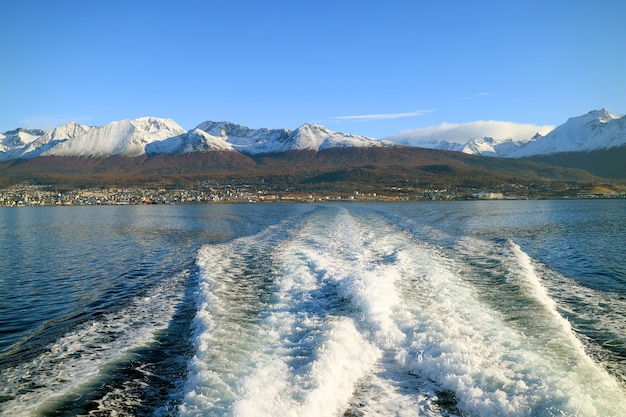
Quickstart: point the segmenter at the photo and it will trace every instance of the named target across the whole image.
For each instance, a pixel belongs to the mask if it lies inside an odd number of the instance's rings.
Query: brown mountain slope
[[[417,183],[447,186],[460,184],[482,186],[511,181],[590,181],[591,175],[584,171],[557,167],[533,161],[504,159],[476,156],[455,152],[409,147],[388,148],[331,148],[319,152],[309,151],[294,151],[282,153],[249,156],[236,152],[218,152],[155,156],[94,158],[66,157],[41,157],[28,160],[13,161],[0,164],[0,184],[6,185],[28,179],[42,183],[54,184],[62,188],[126,185],[131,186],[180,186],[207,179],[238,178],[253,182],[258,181],[308,188],[344,185],[349,186],[391,187]]]
[[[530,160],[544,163],[563,167],[583,169],[600,177],[618,179],[626,179],[626,147],[615,148],[586,152],[563,153],[546,156],[537,156],[527,158]]]

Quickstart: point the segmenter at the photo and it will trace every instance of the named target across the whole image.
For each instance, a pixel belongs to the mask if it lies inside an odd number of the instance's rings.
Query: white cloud
[[[529,139],[537,133],[544,135],[553,130],[556,126],[548,125],[543,125],[525,124],[502,121],[478,121],[466,123],[444,123],[440,125],[402,131],[387,138],[388,140],[407,142],[411,144],[418,144],[426,142],[441,141],[464,143],[472,139],[485,136],[497,139],[512,139],[518,141],[525,141]]]
[[[395,119],[412,117],[421,116],[435,110],[420,110],[416,111],[399,113],[389,113],[373,114],[363,115],[341,116],[333,117],[334,120],[358,120],[365,121],[376,120]]]

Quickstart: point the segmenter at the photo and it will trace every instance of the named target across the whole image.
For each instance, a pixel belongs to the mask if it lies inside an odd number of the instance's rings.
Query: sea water
[[[626,416],[626,261],[623,255],[626,201],[514,201],[209,205],[0,208],[0,415],[15,416],[111,415],[212,416]]]

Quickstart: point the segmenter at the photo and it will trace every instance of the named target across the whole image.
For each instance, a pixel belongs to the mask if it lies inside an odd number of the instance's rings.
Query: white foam
[[[191,362],[185,397],[180,410],[181,415],[196,415],[202,410],[224,411],[236,397],[234,383],[247,373],[250,364],[247,355],[247,346],[254,343],[253,337],[255,333],[251,324],[247,322],[244,303],[251,300],[239,300],[240,294],[235,290],[239,284],[234,264],[238,254],[227,253],[223,246],[207,246],[200,251],[198,264],[205,267],[198,291],[198,311],[193,323],[194,333],[195,355]]]
[[[193,361],[187,394],[180,408],[181,415],[231,415],[332,416],[343,410],[351,396],[356,382],[366,373],[378,356],[378,351],[362,338],[351,319],[333,314],[332,308],[315,298],[316,293],[333,298],[333,289],[328,290],[315,270],[310,268],[306,256],[301,256],[295,263],[291,258],[281,265],[281,250],[272,257],[276,260],[275,293],[270,304],[257,303],[251,298],[247,305],[253,308],[240,315],[234,311],[242,293],[259,294],[254,282],[239,268],[244,267],[247,274],[256,274],[245,263],[245,247],[250,247],[249,239],[243,239],[226,245],[204,247],[198,261],[203,269],[203,284],[199,293],[201,311],[196,319],[197,333],[196,337],[197,353]],[[261,320],[242,328],[239,323],[249,323],[249,314],[257,314]],[[246,357],[234,358],[239,353]]]
[[[378,356],[378,351],[366,342],[358,332],[350,318],[331,318],[319,327],[319,339],[308,353],[308,358],[297,358],[303,360],[303,365],[294,367],[288,364],[296,358],[274,351],[272,355],[260,358],[252,375],[243,381],[240,398],[233,405],[233,416],[292,416],[315,417],[340,415],[344,410],[351,397],[358,380],[368,373]]]
[[[572,318],[574,327],[578,326],[577,330],[585,346],[585,350],[589,352],[597,358],[601,358],[604,366],[619,378],[626,385],[626,370],[623,365],[623,358],[618,354],[612,353],[613,350],[624,351],[626,344],[626,321],[623,314],[626,310],[626,300],[621,294],[597,290],[582,286],[572,279],[552,271],[543,269],[544,274],[549,278],[550,282],[551,295],[559,300],[559,309]],[[591,338],[597,336],[605,341],[601,344]],[[592,337],[583,337],[583,333],[590,333]]]
[[[81,389],[87,389],[97,383],[106,369],[121,361],[128,359],[134,349],[150,345],[155,339],[156,334],[166,328],[175,313],[177,305],[183,298],[183,284],[188,271],[176,277],[171,281],[155,288],[149,295],[137,299],[127,307],[115,313],[106,314],[100,319],[87,322],[54,342],[46,352],[29,362],[22,363],[15,367],[3,370],[0,380],[0,396],[5,396],[11,399],[0,403],[0,414],[15,416],[30,416],[43,412],[56,403],[72,395],[80,395]]]
[[[466,266],[456,266],[454,260],[431,257],[432,267],[428,274],[438,278],[440,290],[429,293],[437,300],[433,312],[415,311],[415,318],[423,317],[427,325],[412,337],[418,358],[410,364],[416,372],[424,373],[454,392],[462,408],[486,415],[501,413],[508,415],[521,415],[551,409],[564,415],[620,415],[626,408],[624,391],[606,372],[588,357],[566,321],[561,316],[539,281],[530,258],[512,243],[512,250],[501,253],[505,263],[510,262],[506,279],[515,281],[529,296],[537,301],[537,308],[526,311],[535,318],[527,321],[527,326],[539,325],[543,332],[530,328],[522,329],[479,300],[482,298],[453,271],[466,271]]]
[[[626,395],[618,383],[587,355],[544,287],[532,260],[511,241],[483,256],[498,264],[506,285],[499,304],[484,298],[476,267],[433,246],[420,242],[370,213],[366,216],[343,208],[314,213],[281,241],[261,235],[203,249],[199,259],[205,278],[199,290],[199,311],[196,320],[196,355],[191,364],[187,395],[181,407],[181,415],[336,416],[348,409],[367,416],[433,416],[460,413],[483,416],[500,415],[520,416],[553,414],[569,416],[622,415],[626,410]],[[505,308],[516,297],[531,307],[522,312],[531,316],[526,320],[513,321]],[[464,251],[484,250],[461,242]],[[542,326],[539,330],[532,328],[533,319]]]

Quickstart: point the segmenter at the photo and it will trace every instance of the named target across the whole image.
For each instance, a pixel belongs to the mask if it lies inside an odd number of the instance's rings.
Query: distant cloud
[[[459,96],[451,98],[449,99],[454,102],[465,101],[471,101],[479,99],[485,97],[493,96],[495,94],[494,93],[487,91],[478,91],[480,92],[469,94],[471,95]]]
[[[400,113],[387,113],[375,114],[361,115],[341,116],[333,117],[333,120],[354,120],[367,121],[376,120],[395,119],[413,117],[421,116],[435,110],[420,110],[416,111]]]
[[[525,124],[502,121],[488,121],[479,121],[455,124],[451,123],[444,123],[440,125],[401,131],[385,139],[406,142],[415,145],[426,142],[439,141],[444,141],[460,143],[465,143],[471,139],[485,136],[499,139],[528,140],[537,133],[544,135],[553,130],[556,126],[548,125],[543,125]]]

